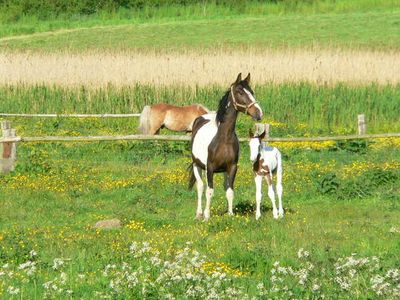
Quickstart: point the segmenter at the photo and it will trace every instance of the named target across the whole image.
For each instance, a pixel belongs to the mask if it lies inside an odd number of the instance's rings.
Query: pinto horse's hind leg
[[[277,178],[276,191],[278,196],[279,204],[279,209],[278,214],[279,212],[279,217],[283,217],[284,216],[284,212],[283,208],[282,199],[283,188],[282,183],[283,172],[281,155],[279,151],[277,154]]]
[[[238,166],[234,165],[230,167],[226,174],[226,196],[228,203],[228,213],[229,215],[233,215],[233,208],[234,190],[233,192],[235,177],[236,177],[237,167]]]
[[[272,182],[272,176],[269,174],[265,176],[266,182],[267,180],[268,188],[268,195],[271,200],[273,211],[273,216],[276,220],[278,217],[278,210],[276,206],[275,195],[275,194]]]
[[[193,166],[193,170],[195,178],[196,178],[197,190],[198,201],[197,206],[196,217],[197,219],[201,219],[203,215],[202,212],[202,196],[204,189],[204,185],[201,177],[202,173],[202,170],[194,164]]]

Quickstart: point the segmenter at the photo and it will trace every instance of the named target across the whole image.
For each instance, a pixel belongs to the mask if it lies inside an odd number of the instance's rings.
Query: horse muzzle
[[[260,121],[262,118],[262,114],[257,111],[256,113],[252,115],[253,120],[258,121]]]

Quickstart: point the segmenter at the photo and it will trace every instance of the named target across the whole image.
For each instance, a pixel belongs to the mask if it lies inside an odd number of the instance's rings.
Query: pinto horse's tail
[[[191,163],[188,168],[189,174],[189,181],[188,188],[190,191],[193,187],[196,181],[196,176],[195,178],[193,167],[193,163]]]
[[[150,128],[151,107],[151,106],[146,105],[143,109],[141,113],[140,118],[139,133],[142,134],[149,134]]]

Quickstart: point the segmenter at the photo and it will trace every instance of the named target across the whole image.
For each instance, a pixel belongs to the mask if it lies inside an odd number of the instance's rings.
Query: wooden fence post
[[[270,136],[270,124],[266,123],[264,124],[260,123],[256,123],[255,125],[256,129],[255,135],[260,135],[265,132],[265,134],[264,139],[268,139]],[[262,143],[263,146],[266,146],[268,143],[268,141],[263,140]]]
[[[264,131],[265,133],[265,138],[269,138],[270,128],[270,124],[266,123],[267,124],[257,123],[255,125],[255,135],[261,135]]]
[[[358,133],[359,135],[363,135],[366,134],[366,126],[365,115],[363,114],[359,114],[358,117]]]
[[[255,131],[254,136],[258,136],[262,134],[265,130],[265,128],[264,124],[260,123],[256,123],[255,126]]]
[[[265,129],[266,135],[265,133],[265,138],[269,138],[270,136],[270,124],[267,123],[263,125],[265,125]]]
[[[14,170],[17,157],[17,144],[14,142],[5,142],[0,144],[0,173],[7,173]],[[16,137],[16,130],[11,128],[11,123],[8,121],[1,121],[1,129],[2,137],[7,138],[12,137]]]

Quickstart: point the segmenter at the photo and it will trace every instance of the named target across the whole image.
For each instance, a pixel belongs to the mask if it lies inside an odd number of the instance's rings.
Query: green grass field
[[[270,202],[264,190],[262,219],[257,222],[254,217],[255,192],[247,143],[242,144],[236,190],[235,217],[227,217],[221,176],[217,176],[217,190],[213,201],[211,222],[195,221],[196,192],[187,190],[187,167],[190,161],[188,143],[146,142],[118,142],[34,144],[21,144],[18,151],[19,163],[15,172],[0,176],[0,200],[3,206],[0,216],[1,272],[4,276],[0,284],[0,292],[4,297],[41,298],[92,298],[101,296],[115,298],[203,298],[215,294],[220,298],[271,297],[316,298],[320,297],[359,298],[396,298],[398,278],[394,270],[399,267],[400,227],[399,219],[400,147],[398,138],[381,141],[334,143],[275,143],[284,154],[284,205],[286,212],[284,219],[276,221],[272,217]],[[85,97],[85,91],[43,87],[34,89],[20,86],[2,88],[3,101],[0,110],[45,112],[59,107],[64,112],[100,112],[112,108],[113,112],[135,111],[148,97],[155,102],[166,93],[183,102],[195,97],[190,89],[180,94],[174,89],[160,89],[138,86],[133,89],[115,89],[111,87],[92,94],[89,102]],[[12,122],[21,136],[119,134],[136,132],[137,120],[61,119],[16,119]],[[312,86],[259,87],[264,95],[273,94],[282,99],[284,95],[307,95],[310,102],[316,105],[320,99],[354,97],[376,90],[374,86],[359,88],[319,88],[314,93]],[[272,135],[305,135],[322,131],[324,114],[316,125],[311,121],[288,126],[297,120],[283,117],[287,108],[283,107],[270,119]],[[386,109],[384,100],[372,104],[361,97],[356,99],[363,108],[375,108],[369,111],[378,132],[383,130],[381,111]],[[96,230],[92,227],[98,220],[119,218],[123,228],[109,231]],[[243,136],[253,126],[248,117],[240,116],[238,126],[239,135]],[[197,97],[216,98],[221,91],[216,88],[212,90],[197,90]],[[388,128],[396,128],[398,114],[385,119]],[[379,91],[397,92],[392,86]],[[270,107],[270,102],[263,102],[262,107]],[[194,278],[186,279],[186,274],[192,274]],[[321,98],[310,98],[315,93]],[[325,128],[324,134],[333,133]],[[128,99],[137,99],[132,104]]]
[[[187,190],[190,156],[189,144],[185,142],[148,142],[22,143],[18,145],[18,163],[15,172],[0,175],[0,299],[360,299],[399,299],[400,292],[400,139],[388,138],[364,141],[309,143],[274,143],[283,153],[285,218],[273,220],[270,201],[264,184],[261,220],[255,221],[255,188],[247,143],[242,143],[235,193],[233,218],[226,215],[227,208],[221,175],[217,175],[210,222],[195,221],[196,191]],[[300,48],[350,48],[354,51],[375,49],[396,54],[399,48],[399,3],[395,1],[362,0],[356,1],[281,2],[268,4],[238,2],[232,6],[203,5],[161,7],[157,9],[102,11],[89,15],[76,15],[67,10],[63,16],[44,11],[23,16],[16,5],[13,11],[1,11],[0,40],[0,51],[82,52],[93,51],[153,51],[161,53],[193,51],[210,53],[216,49],[230,51],[247,48],[263,50],[273,48],[288,50]],[[271,137],[355,134],[357,113],[366,113],[368,133],[400,132],[400,86],[385,84],[325,84],[295,82],[282,84],[264,83],[253,87],[265,114],[263,122],[271,123]],[[220,86],[203,87],[146,85],[89,87],[83,82],[81,87],[17,84],[0,86],[0,112],[31,113],[137,113],[146,105],[162,101],[181,104],[199,102],[214,111],[225,89]],[[135,134],[138,126],[138,119],[34,119],[8,118],[20,136],[60,135],[65,136]],[[244,137],[255,124],[248,117],[240,115],[237,125],[238,136]],[[121,220],[121,227],[113,230],[93,229],[97,221],[114,218]],[[162,129],[162,134],[175,134]]]
[[[265,116],[263,122],[268,122],[272,124],[271,130],[273,136],[333,134],[353,134],[357,132],[357,115],[363,113],[367,116],[368,132],[375,133],[396,132],[400,131],[400,85],[379,86],[374,84],[360,87],[341,84],[333,86],[319,86],[305,83],[291,83],[278,85],[270,84],[258,85],[255,90],[256,97],[264,109]],[[119,88],[111,86],[94,90],[83,87],[79,88],[64,88],[58,87],[17,85],[0,87],[0,96],[3,101],[0,105],[0,112],[39,113],[85,113],[89,114],[114,113],[132,113],[141,112],[145,105],[163,102],[184,105],[195,103],[200,103],[212,110],[217,110],[218,102],[225,92],[223,88],[216,86],[200,88],[181,87],[158,87],[140,84],[133,86]],[[126,134],[136,130],[137,124],[137,119],[131,120],[121,120],[120,125],[125,123],[130,125],[121,128],[111,124],[112,128]],[[252,120],[240,115],[238,125],[238,132],[243,136],[252,125]],[[81,134],[89,134],[95,130],[89,123],[78,126],[70,125]],[[51,122],[45,122],[43,129],[39,134],[51,133],[58,128],[52,128]],[[26,134],[30,135],[34,134],[28,128]],[[23,120],[17,119],[19,125]]]
[[[79,3],[71,3],[64,0],[59,0],[58,4],[64,2],[64,9],[57,5],[55,1],[40,1],[33,0],[37,5],[26,5],[27,0],[7,7],[7,0],[0,4],[0,19],[4,20],[0,26],[0,36],[7,36],[52,31],[59,29],[69,29],[96,26],[147,23],[155,23],[176,21],[199,20],[228,19],[240,17],[267,17],[281,15],[297,15],[302,16],[307,15],[332,13],[336,14],[376,12],[393,12],[400,8],[398,1],[394,0],[379,1],[375,0],[336,0],[314,1],[277,1],[273,2],[247,1],[241,1],[227,2],[218,4],[212,1],[205,1],[184,5],[164,1],[164,5],[152,6],[149,2],[142,8],[130,8],[122,6],[112,9],[98,7],[88,7],[96,4],[90,2],[82,3],[78,9]]]
[[[400,154],[398,149],[389,148],[356,152],[348,149],[320,151],[288,149],[284,151],[284,205],[286,212],[284,219],[276,221],[272,217],[269,201],[264,190],[262,219],[257,222],[254,217],[255,193],[247,145],[243,144],[236,190],[234,217],[227,217],[221,176],[217,176],[216,196],[213,201],[211,221],[206,223],[194,220],[196,204],[195,193],[187,190],[186,167],[190,161],[187,143],[104,143],[89,144],[22,145],[19,150],[20,160],[16,172],[0,177],[0,200],[2,204],[0,227],[2,278],[0,290],[3,296],[10,297],[10,286],[19,289],[21,298],[39,299],[46,295],[50,297],[95,298],[97,293],[114,298],[165,298],[168,293],[178,298],[190,297],[190,286],[199,288],[195,298],[203,298],[210,295],[208,282],[215,286],[215,293],[221,298],[229,298],[229,287],[242,291],[235,297],[241,299],[247,294],[262,299],[264,292],[273,297],[284,297],[288,291],[298,298],[325,297],[353,298],[379,297],[380,287],[371,283],[382,275],[392,285],[383,290],[383,299],[395,298],[397,277],[391,277],[389,270],[399,268],[399,178]],[[95,230],[91,228],[98,220],[118,218],[124,223],[121,229],[107,231]],[[286,274],[281,268],[277,275],[283,281],[273,282],[270,271],[277,260],[281,267],[290,267],[297,272]],[[152,263],[158,259],[175,264],[170,267],[159,267]],[[309,258],[298,258],[298,250],[302,248],[310,253]],[[196,256],[192,250],[208,257],[193,263]],[[303,284],[299,284],[300,273],[307,269]],[[198,279],[181,279],[188,274],[192,274]],[[261,282],[267,291],[256,289]],[[379,266],[375,266],[373,257],[379,258]],[[337,272],[337,264],[344,266],[342,271]],[[59,267],[58,257],[65,263]],[[38,256],[30,257],[33,249]],[[133,243],[137,249],[129,250]],[[342,284],[352,284],[345,289]],[[184,250],[188,243],[191,250]],[[364,262],[353,262],[362,258]]]
[[[302,15],[293,15],[258,17],[240,17],[232,19],[225,19],[176,21],[161,23],[124,24],[73,30],[27,36],[21,38],[0,40],[0,46],[5,50],[69,51],[106,50],[135,50],[178,51],[201,48],[205,50],[221,47],[231,51],[246,48],[283,48],[292,47],[299,48],[322,47],[382,49],[398,49],[400,42],[399,34],[400,24],[398,20],[400,16],[399,11],[387,12]]]

